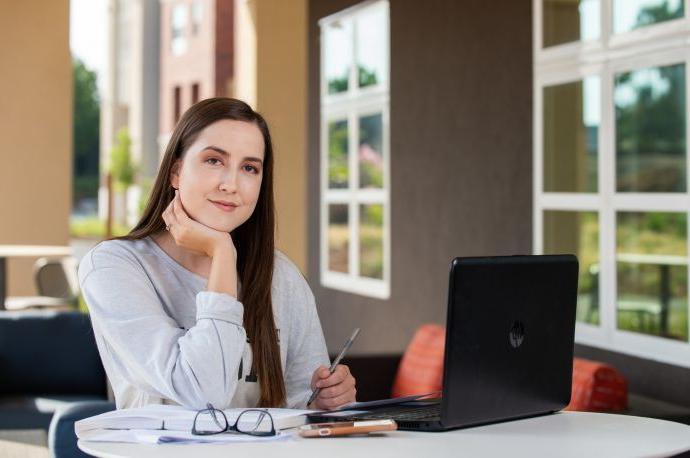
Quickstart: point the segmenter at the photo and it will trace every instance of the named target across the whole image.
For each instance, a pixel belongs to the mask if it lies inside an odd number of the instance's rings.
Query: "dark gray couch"
[[[114,409],[114,404],[107,402],[106,378],[98,352],[88,315],[76,312],[34,311],[18,312],[0,311],[0,430],[13,430],[42,429],[48,431],[49,442],[53,455],[58,458],[86,456],[77,451],[72,422],[77,419]]]

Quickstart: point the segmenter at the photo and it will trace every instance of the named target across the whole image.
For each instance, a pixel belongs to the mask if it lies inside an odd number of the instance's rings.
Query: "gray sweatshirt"
[[[208,401],[218,408],[257,406],[260,387],[252,371],[252,353],[243,324],[244,307],[237,299],[227,294],[205,291],[207,280],[181,266],[149,237],[135,241],[108,241],[100,243],[85,255],[79,266],[79,281],[90,312],[99,352],[115,396],[117,408],[137,407],[149,404],[178,404],[194,409],[205,408]],[[298,269],[285,255],[276,251],[272,289],[274,317],[279,337],[280,354],[287,394],[287,407],[304,408],[311,393],[310,383],[313,372],[320,365],[329,365],[327,351],[312,292]]]

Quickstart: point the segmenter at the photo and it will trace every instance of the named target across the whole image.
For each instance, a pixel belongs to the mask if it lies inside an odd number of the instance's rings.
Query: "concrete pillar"
[[[4,88],[0,103],[0,244],[32,244],[65,245],[69,244],[69,217],[71,209],[72,165],[72,101],[73,93],[72,66],[69,45],[69,0],[36,0],[31,2],[3,2],[0,18],[0,28],[3,38],[0,42],[0,87]],[[8,295],[35,295],[33,276],[34,259],[10,259],[8,263],[9,276]]]
[[[307,95],[307,0],[235,0],[236,21],[235,86],[235,96],[248,102],[267,119],[273,137],[275,156],[275,191],[277,215],[277,247],[288,255],[302,271],[306,273],[307,263]]]

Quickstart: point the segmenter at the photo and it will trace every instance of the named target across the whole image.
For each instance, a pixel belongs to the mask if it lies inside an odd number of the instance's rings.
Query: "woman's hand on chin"
[[[215,256],[218,250],[230,248],[236,260],[237,253],[230,234],[226,232],[218,231],[196,221],[189,216],[184,209],[179,194],[179,190],[176,190],[174,198],[162,215],[167,229],[178,246],[193,252],[211,257]]]

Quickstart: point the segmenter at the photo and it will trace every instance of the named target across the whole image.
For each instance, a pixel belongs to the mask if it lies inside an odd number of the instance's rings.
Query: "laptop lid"
[[[451,264],[441,415],[443,428],[449,428],[482,424],[558,411],[570,402],[578,272],[578,261],[574,255],[522,256],[471,258],[455,258]]]

